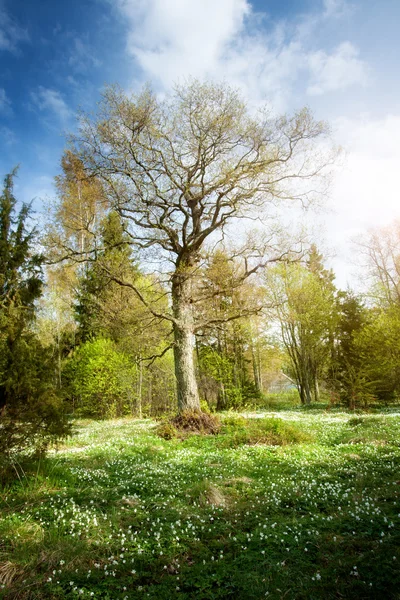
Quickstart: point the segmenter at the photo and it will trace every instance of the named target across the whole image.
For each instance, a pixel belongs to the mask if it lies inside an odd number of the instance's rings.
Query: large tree
[[[0,377],[0,409],[7,405],[9,401],[14,399],[15,391],[9,380],[14,381],[13,367],[15,360],[15,350],[20,339],[34,315],[34,304],[41,294],[42,283],[42,266],[44,257],[33,251],[33,243],[35,235],[35,229],[28,231],[26,226],[30,210],[29,205],[23,205],[20,212],[16,214],[16,199],[13,193],[13,183],[15,172],[5,176],[3,193],[0,197],[0,332],[2,344],[1,352],[2,362]]]
[[[42,268],[44,257],[35,250],[37,235],[35,228],[29,228],[30,206],[23,204],[18,213],[16,209],[17,201],[13,192],[14,172],[6,176],[2,193],[0,197],[0,472],[5,463],[13,460],[16,452],[32,452],[43,449],[49,441],[68,433],[68,427],[63,414],[62,403],[55,393],[54,370],[54,363],[51,351],[44,348],[31,328],[35,315],[35,305],[42,292]]]
[[[225,85],[194,82],[175,87],[172,93],[160,100],[147,88],[139,94],[128,97],[120,88],[107,88],[96,117],[84,116],[81,120],[80,130],[74,141],[74,151],[83,163],[87,177],[98,178],[110,204],[126,221],[131,242],[146,259],[156,260],[159,268],[168,265],[171,299],[171,312],[155,310],[133,283],[119,281],[130,286],[154,315],[169,321],[173,329],[175,366],[179,410],[200,409],[193,354],[193,339],[196,331],[204,329],[206,324],[196,318],[193,285],[193,281],[206,246],[225,233],[228,226],[247,218],[259,219],[263,216],[271,220],[277,201],[294,200],[309,201],[309,190],[315,189],[314,179],[321,174],[330,158],[315,151],[315,141],[327,133],[326,125],[313,119],[307,110],[303,109],[290,117],[273,117],[263,110],[254,116],[235,90]],[[266,235],[261,248],[244,253],[246,276],[266,260],[276,260],[285,253],[275,247],[275,235]],[[303,184],[312,178],[312,185]]]
[[[336,317],[333,276],[331,272],[323,268],[322,257],[312,245],[306,265],[297,264],[287,265],[279,265],[267,273],[266,279],[274,314],[280,325],[282,341],[290,360],[290,369],[299,391],[301,402],[306,405],[319,400],[319,383],[325,371],[331,350]]]

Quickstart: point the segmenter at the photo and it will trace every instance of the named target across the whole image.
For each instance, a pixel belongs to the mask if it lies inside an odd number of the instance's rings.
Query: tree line
[[[39,453],[50,440],[68,433],[68,414],[97,417],[154,415],[174,411],[239,408],[264,396],[276,376],[282,371],[297,389],[303,406],[323,399],[355,406],[396,399],[399,388],[399,335],[400,235],[398,226],[369,235],[359,244],[371,281],[369,292],[362,297],[336,288],[333,273],[325,267],[323,255],[301,235],[288,234],[276,213],[281,206],[312,203],[316,194],[322,194],[336,153],[329,141],[329,129],[304,109],[291,116],[276,117],[264,110],[252,112],[237,92],[224,85],[194,82],[176,88],[162,101],[146,87],[140,94],[128,97],[118,87],[107,88],[96,116],[84,116],[61,161],[61,173],[56,179],[57,197],[49,207],[43,234],[31,226],[30,206],[18,210],[13,191],[14,172],[6,177],[0,204],[0,441],[5,456],[25,448]]]

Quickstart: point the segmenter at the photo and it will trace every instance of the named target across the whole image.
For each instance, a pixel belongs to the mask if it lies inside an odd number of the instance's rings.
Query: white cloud
[[[324,11],[324,15],[329,18],[330,17],[340,17],[350,12],[353,7],[347,3],[346,0],[324,0],[323,3]]]
[[[94,51],[88,43],[81,38],[77,37],[72,40],[70,55],[68,61],[69,66],[79,73],[83,73],[92,68],[96,68],[100,67],[102,63],[95,55]]]
[[[201,77],[209,75],[215,68],[225,47],[242,29],[244,20],[251,10],[246,0],[202,0],[202,2],[187,2],[187,0],[151,0],[147,1],[119,0],[117,4],[130,25],[130,31],[127,42],[127,50],[138,62],[148,77],[157,79],[169,86],[177,77],[190,75]]]
[[[29,41],[29,36],[27,31],[19,26],[5,11],[5,10],[0,7],[0,50],[9,51],[15,53],[18,51],[18,47],[20,43]]]
[[[311,75],[311,81],[307,91],[309,95],[321,95],[328,92],[340,90],[356,84],[366,85],[368,78],[368,69],[365,62],[358,57],[359,53],[357,49],[349,42],[344,42],[338,46],[331,55],[322,50],[312,53],[308,57],[308,63]]]
[[[149,79],[163,89],[171,87],[172,83],[188,75],[200,78],[224,80],[242,89],[249,100],[254,103],[269,101],[279,110],[285,110],[291,105],[294,96],[310,94],[319,95],[357,84],[366,84],[367,70],[365,63],[359,58],[357,48],[348,42],[343,42],[332,53],[312,47],[313,32],[334,14],[337,18],[348,5],[342,0],[326,0],[319,13],[302,16],[295,24],[283,21],[273,23],[265,21],[265,14],[254,12],[248,0],[205,0],[197,3],[186,0],[114,0],[128,26],[127,50],[143,71],[145,80]]]
[[[1,124],[0,129],[0,139],[5,145],[9,146],[13,145],[16,141],[16,137],[14,132],[9,128],[6,126],[2,126]]]
[[[0,114],[2,114],[9,115],[12,111],[11,107],[11,103],[8,97],[4,88],[0,88]]]
[[[347,153],[346,167],[338,174],[334,191],[335,202],[341,213],[343,212],[348,223],[352,228],[357,227],[361,229],[378,224],[384,224],[395,218],[400,218],[400,207],[398,187],[398,167],[400,163],[400,115],[389,115],[382,119],[372,119],[367,115],[363,115],[355,119],[341,118],[336,121],[337,136],[342,140]]]
[[[400,206],[398,190],[398,170],[400,162],[400,115],[390,115],[380,119],[373,119],[368,115],[362,115],[355,119],[340,118],[335,121],[336,137],[342,142],[347,154],[344,167],[337,172],[331,194],[330,206],[331,210],[328,216],[321,217],[321,222],[325,221],[326,238],[329,244],[337,250],[338,255],[333,264],[339,276],[339,284],[346,287],[346,282],[354,279],[352,275],[356,258],[352,241],[358,235],[373,227],[386,225],[400,217]]]
[[[33,103],[40,111],[49,112],[56,116],[60,121],[65,122],[71,117],[71,111],[62,97],[59,91],[39,86],[36,92],[31,92],[31,98]]]

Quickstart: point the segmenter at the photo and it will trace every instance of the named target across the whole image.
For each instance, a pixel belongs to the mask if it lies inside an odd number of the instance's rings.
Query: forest
[[[262,109],[255,115],[236,91],[226,85],[192,81],[160,99],[147,87],[130,97],[116,86],[106,88],[95,115],[82,115],[61,159],[55,195],[39,213],[16,198],[17,169],[5,176],[0,199],[0,511],[0,585],[5,598],[168,598],[382,598],[397,598],[399,578],[395,565],[398,553],[396,474],[399,459],[398,408],[400,389],[400,222],[370,231],[353,242],[363,285],[339,290],[328,257],[306,228],[287,225],[287,212],[312,208],[326,194],[338,154],[326,124],[315,120],[307,109],[279,118]]]

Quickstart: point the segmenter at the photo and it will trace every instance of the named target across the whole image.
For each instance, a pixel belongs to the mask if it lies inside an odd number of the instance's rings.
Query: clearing
[[[388,411],[365,415],[336,412],[294,410],[260,414],[256,420],[225,414],[221,433],[214,436],[190,435],[184,438],[161,439],[157,434],[157,424],[151,420],[77,421],[75,435],[38,465],[18,467],[20,479],[0,492],[0,597],[8,600],[89,598],[115,600],[148,599],[278,599],[297,600],[330,599],[400,599],[400,470],[400,413]]]

